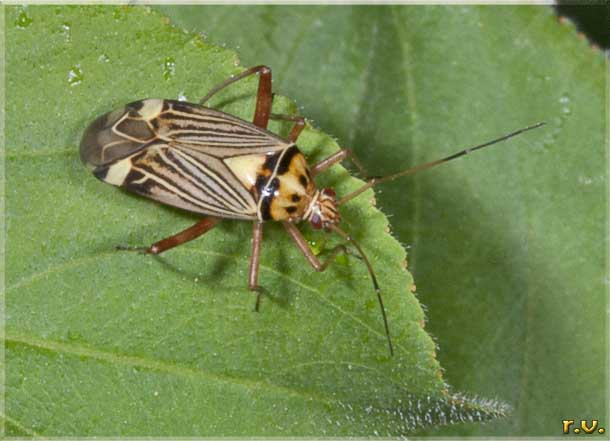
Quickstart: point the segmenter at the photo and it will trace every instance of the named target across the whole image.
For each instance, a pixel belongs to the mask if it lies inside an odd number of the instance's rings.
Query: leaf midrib
[[[161,372],[182,377],[194,378],[217,382],[245,388],[251,391],[258,391],[262,389],[310,401],[315,401],[327,405],[337,405],[337,400],[328,399],[316,394],[307,394],[300,390],[277,385],[267,382],[220,374],[173,364],[167,362],[131,355],[109,352],[80,345],[64,343],[48,339],[42,339],[34,336],[7,330],[5,337],[5,344],[24,345],[35,349],[93,359],[118,365],[141,368],[151,371]]]

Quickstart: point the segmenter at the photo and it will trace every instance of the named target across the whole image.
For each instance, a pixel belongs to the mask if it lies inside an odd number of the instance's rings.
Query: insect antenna
[[[332,224],[327,227],[339,235],[348,242],[350,242],[357,250],[368,269],[380,307],[383,319],[390,355],[393,356],[394,354],[392,342],[390,335],[388,323],[386,314],[380,290],[373,268],[364,252],[358,243],[348,234],[337,226]]]
[[[399,172],[382,177],[373,177],[368,179],[367,183],[353,192],[346,195],[337,202],[337,205],[341,205],[356,197],[368,189],[380,183],[392,181],[398,178],[445,163],[465,155],[508,139],[530,130],[543,126],[546,122],[540,122],[533,125],[523,128],[500,137],[476,146],[468,148],[443,158],[416,166]]]

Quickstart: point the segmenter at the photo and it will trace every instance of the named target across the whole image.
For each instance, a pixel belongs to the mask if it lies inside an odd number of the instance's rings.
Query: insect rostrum
[[[249,275],[249,288],[257,292],[256,310],[260,299],[258,274],[263,222],[280,221],[314,270],[324,271],[339,253],[348,251],[346,245],[337,245],[323,263],[316,257],[295,224],[307,220],[315,230],[322,228],[335,232],[355,248],[369,271],[381,309],[389,350],[393,355],[393,348],[379,287],[371,264],[358,243],[338,226],[341,219],[338,207],[374,185],[453,159],[491,143],[462,151],[451,156],[382,178],[372,178],[361,188],[337,201],[334,189],[317,189],[314,176],[348,157],[362,170],[361,166],[350,150],[344,149],[311,166],[295,144],[305,124],[302,117],[272,114],[271,70],[264,66],[256,66],[216,86],[197,104],[161,99],[149,99],[133,102],[120,109],[98,117],[86,130],[80,146],[81,159],[98,179],[165,204],[203,215],[203,219],[187,229],[139,250],[152,254],[157,254],[196,238],[213,228],[224,218],[253,221],[252,254]],[[255,113],[251,123],[204,105],[214,94],[238,80],[259,73],[259,80]],[[286,140],[267,130],[269,118],[293,121],[294,125]],[[534,125],[491,142],[493,143],[534,127]]]

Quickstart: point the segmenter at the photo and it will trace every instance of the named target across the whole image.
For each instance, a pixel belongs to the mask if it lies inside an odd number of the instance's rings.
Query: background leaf
[[[278,225],[267,226],[260,278],[269,291],[259,315],[252,312],[254,298],[245,287],[248,264],[250,224],[228,221],[198,241],[156,257],[114,251],[115,244],[142,245],[174,233],[194,222],[197,217],[138,198],[96,181],[78,161],[78,147],[84,128],[98,115],[143,97],[184,98],[194,102],[215,84],[241,69],[233,52],[203,43],[200,38],[169,26],[161,15],[140,7],[27,7],[3,8],[7,36],[6,169],[6,398],[3,418],[8,436],[70,436],[337,435],[405,434],[425,425],[492,418],[507,413],[505,404],[448,394],[435,357],[435,344],[423,330],[424,314],[410,290],[413,281],[404,268],[405,250],[388,233],[387,218],[371,206],[372,191],[344,209],[345,226],[366,248],[382,284],[397,354],[389,358],[379,312],[366,271],[361,263],[351,258],[322,274],[312,272]],[[252,117],[254,78],[215,98],[214,104],[245,118]],[[339,148],[328,135],[310,129],[298,142],[314,161]],[[344,193],[361,184],[339,166],[319,181]],[[294,112],[294,105],[278,96],[274,105],[275,112]],[[309,239],[320,242],[324,236],[306,231]],[[274,125],[273,129],[285,134],[289,127]]]
[[[162,7],[176,23],[205,33],[212,41],[238,48],[244,65],[265,64],[273,67],[276,91],[295,98],[305,115],[358,154],[372,174],[382,174],[436,158],[540,120],[549,124],[544,128],[482,153],[383,187],[377,193],[378,204],[390,217],[395,236],[409,248],[409,267],[414,273],[420,300],[427,306],[428,328],[440,345],[438,356],[449,384],[460,390],[507,400],[515,409],[510,419],[485,425],[464,425],[440,429],[433,434],[557,436],[563,418],[599,418],[607,430],[607,368],[608,252],[607,109],[603,101],[607,87],[607,61],[601,52],[590,47],[569,22],[558,20],[548,6],[302,6]]]

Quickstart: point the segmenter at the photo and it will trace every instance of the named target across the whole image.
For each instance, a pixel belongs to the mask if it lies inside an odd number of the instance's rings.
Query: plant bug
[[[253,221],[252,252],[249,271],[249,288],[257,293],[255,309],[259,307],[261,290],[257,282],[264,221],[280,221],[302,254],[316,271],[324,271],[339,253],[348,253],[347,245],[337,245],[326,259],[320,262],[295,224],[307,220],[314,229],[324,229],[337,234],[354,247],[369,272],[381,311],[390,355],[393,351],[387,318],[378,282],[371,264],[358,242],[338,226],[341,218],[338,207],[374,186],[451,160],[543,125],[539,123],[443,158],[383,177],[368,178],[365,185],[339,199],[332,188],[317,189],[314,178],[329,167],[348,158],[365,174],[361,164],[349,149],[342,149],[310,167],[295,143],[305,125],[304,117],[272,114],[271,68],[256,65],[214,87],[198,104],[162,99],[149,99],[133,102],[120,109],[100,116],[86,130],[80,145],[80,158],[98,179],[168,205],[204,215],[203,219],[187,229],[144,248],[117,248],[136,250],[151,254],[158,254],[199,237],[214,227],[224,218]],[[204,105],[216,93],[235,82],[255,74],[259,75],[255,112],[251,123]],[[284,139],[266,129],[270,119],[288,120],[294,123],[288,138]]]

